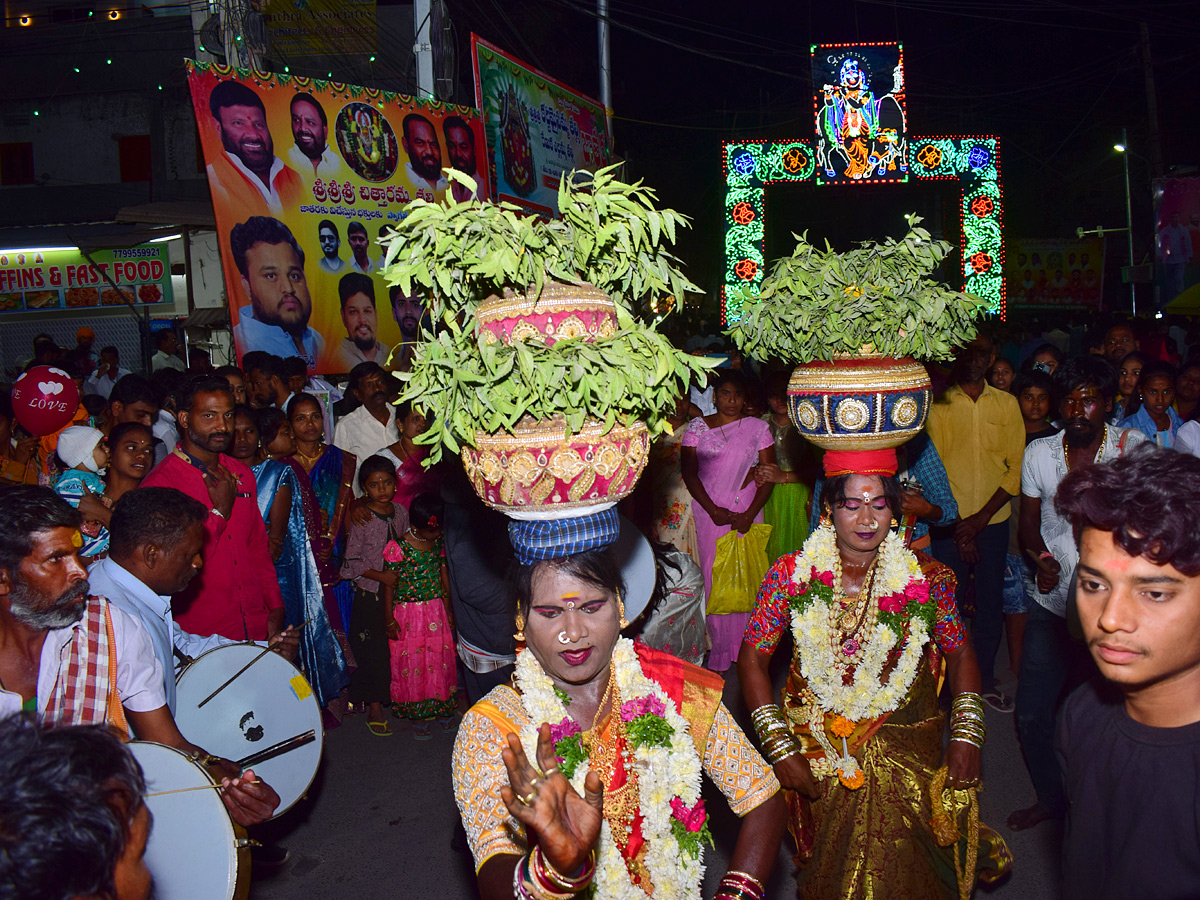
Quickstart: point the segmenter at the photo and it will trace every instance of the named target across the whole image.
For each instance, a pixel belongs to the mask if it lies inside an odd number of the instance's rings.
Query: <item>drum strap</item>
[[[108,661],[108,706],[106,718],[110,727],[114,729],[122,740],[127,742],[130,738],[130,730],[119,694],[118,685],[118,668],[117,649],[110,610],[106,602],[104,607],[105,629],[109,648]]]
[[[57,725],[108,724],[128,738],[129,730],[117,689],[118,662],[111,613],[107,601],[101,597],[89,597],[83,618],[75,627],[71,640],[64,646],[57,679],[48,701],[44,717],[46,722]]]

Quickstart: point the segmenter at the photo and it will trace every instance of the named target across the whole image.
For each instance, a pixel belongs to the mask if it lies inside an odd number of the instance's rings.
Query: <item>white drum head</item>
[[[183,670],[177,682],[176,724],[187,739],[212,754],[237,761],[312,729],[316,740],[263,762],[249,766],[279,794],[281,801],[276,817],[292,807],[309,788],[319,766],[323,744],[322,715],[308,682],[298,669],[278,654],[269,651],[200,709],[199,703],[264,650],[255,644],[236,644],[216,648],[201,655]]]
[[[233,900],[237,888],[238,876],[237,842],[231,821],[216,788],[148,797],[145,802],[153,818],[151,829],[144,860],[154,880],[156,900]],[[152,742],[133,742],[127,745],[143,769],[148,794],[213,785],[213,781],[205,770],[176,749]]]

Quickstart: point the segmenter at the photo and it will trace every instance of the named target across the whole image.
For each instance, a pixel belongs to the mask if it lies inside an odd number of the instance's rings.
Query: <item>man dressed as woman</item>
[[[763,521],[762,508],[771,494],[772,482],[756,485],[753,472],[757,465],[776,463],[773,437],[767,423],[746,413],[745,380],[739,371],[723,371],[714,384],[715,414],[692,419],[683,438],[682,467],[684,480],[692,496],[701,567],[705,576],[706,596],[712,597],[712,573],[718,538],[734,529],[744,535],[754,523]],[[736,660],[749,612],[707,616],[712,647],[707,668],[723,672]]]
[[[509,529],[520,566],[515,582],[519,651],[513,683],[495,688],[464,717],[454,748],[453,767],[455,793],[475,861],[482,900],[570,897],[589,888],[606,900],[658,897],[701,898],[704,845],[710,842],[708,816],[699,792],[701,770],[716,782],[742,823],[730,865],[716,896],[725,900],[761,900],[782,832],[783,807],[776,779],[721,702],[722,681],[715,674],[621,637],[620,630],[645,607],[654,579],[653,557],[643,539],[617,542],[618,518],[612,509],[575,519],[512,522]]]
[[[782,556],[767,574],[737,664],[740,682],[764,751],[789,796],[790,826],[798,846],[799,896],[806,898],[946,898],[958,896],[955,873],[964,854],[962,881],[968,891],[978,877],[991,882],[1005,872],[1011,859],[1002,840],[986,826],[978,826],[976,863],[969,847],[976,837],[935,836],[930,819],[965,823],[971,788],[979,784],[981,750],[985,736],[979,669],[954,604],[954,573],[924,554],[913,554],[893,527],[901,505],[895,449],[864,451],[827,451],[824,457],[826,479],[821,495],[822,522],[800,551]],[[794,641],[792,667],[779,705],[773,695],[768,665],[781,637],[790,627]],[[943,716],[937,701],[943,675],[951,697],[950,743],[942,752]],[[942,764],[947,768],[938,778],[950,789],[946,797],[934,778]]]

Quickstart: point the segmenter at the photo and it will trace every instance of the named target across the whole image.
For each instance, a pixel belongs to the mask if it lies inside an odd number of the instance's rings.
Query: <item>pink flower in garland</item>
[[[550,724],[552,742],[556,744],[562,740],[581,733],[582,729],[576,722],[568,717],[564,717],[559,724]]]
[[[383,558],[385,562],[392,563],[398,563],[404,559],[404,555],[402,550],[395,540],[389,540],[385,546],[383,553]]]
[[[904,603],[903,595],[898,594],[894,594],[881,598],[879,602],[880,610],[887,613],[898,614],[903,609]]]
[[[703,799],[698,799],[694,807],[689,808],[678,796],[670,800],[673,818],[681,822],[689,832],[699,832],[705,826],[706,816]]]
[[[665,716],[665,706],[660,698],[652,694],[639,698],[634,698],[621,705],[620,714],[622,721],[629,722],[643,715],[650,715],[661,717]]]
[[[910,581],[904,590],[904,595],[907,600],[911,600],[915,599],[919,603],[923,604],[929,601],[930,597],[929,588],[928,584],[924,581],[915,579]]]
[[[827,587],[833,587],[833,574],[831,571],[817,572],[814,566],[813,573],[813,578],[819,581]]]

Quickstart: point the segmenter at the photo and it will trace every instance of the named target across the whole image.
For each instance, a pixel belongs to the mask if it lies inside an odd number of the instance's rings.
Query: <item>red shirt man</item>
[[[201,376],[184,385],[177,413],[181,442],[144,480],[142,486],[174,487],[211,508],[204,526],[203,566],[185,590],[174,596],[180,610],[174,619],[188,632],[205,636],[215,634],[236,640],[270,640],[284,628],[284,609],[275,571],[269,551],[266,530],[257,505],[255,480],[248,466],[224,454],[233,440],[233,397],[228,382],[221,376]]]

